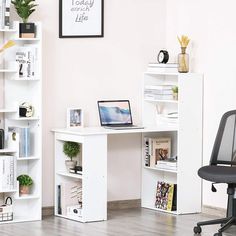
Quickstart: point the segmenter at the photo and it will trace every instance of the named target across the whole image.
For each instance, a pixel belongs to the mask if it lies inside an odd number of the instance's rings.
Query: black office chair
[[[215,233],[214,236],[222,236],[222,232],[229,228],[231,226],[236,224],[236,200],[234,197],[236,185],[236,110],[225,113],[222,117],[212,152],[210,164],[199,169],[198,174],[203,179],[210,181],[214,183],[224,183],[228,184],[227,192],[228,196],[227,216],[225,218],[196,223],[197,225],[194,229],[194,234],[200,234],[202,230],[200,227],[206,225],[221,224],[221,227],[218,231],[218,233]],[[212,183],[212,191],[215,192],[217,191]]]

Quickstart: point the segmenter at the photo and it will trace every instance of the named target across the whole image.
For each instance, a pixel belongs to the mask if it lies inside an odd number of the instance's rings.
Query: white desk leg
[[[103,220],[107,220],[107,135],[92,135],[90,136],[84,136],[83,146],[82,150],[83,164],[83,192],[84,200],[83,198],[84,220],[86,222]]]

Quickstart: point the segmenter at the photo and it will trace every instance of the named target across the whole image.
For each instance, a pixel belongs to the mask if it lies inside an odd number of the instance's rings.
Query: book
[[[167,160],[165,159],[170,158],[171,152],[171,139],[169,138],[157,138],[153,140],[153,152],[155,156],[155,164],[160,160]]]
[[[145,157],[145,166],[150,166],[150,161],[149,146],[149,138],[145,137],[144,139],[144,143],[145,147],[144,146],[145,155],[144,153]]]
[[[144,152],[145,162],[145,166],[155,168],[157,164],[157,161],[161,160],[165,160],[169,158],[170,158],[171,152],[171,138],[157,138],[145,137],[144,140],[145,145]]]
[[[57,185],[57,213],[61,215],[62,214],[61,205],[61,185]]]
[[[177,209],[176,200],[177,185],[175,184],[167,183],[163,181],[158,181],[157,183],[156,196],[155,207],[159,209],[170,211],[176,210]]]
[[[15,189],[16,177],[16,159],[14,156],[10,156],[0,156],[0,191],[8,190],[12,190]]]
[[[4,0],[5,2],[5,7],[4,22],[4,27],[5,29],[9,29],[10,27],[10,8],[11,0]]]
[[[19,78],[30,79],[34,79],[35,77],[36,72],[35,71],[36,68],[35,67],[37,59],[37,48],[33,46],[22,46],[24,47],[19,47],[16,52],[16,61],[18,65],[18,74]]]
[[[31,150],[30,146],[31,142],[30,128],[28,127],[8,127],[8,147],[16,150],[16,152],[18,157],[29,157],[31,154]]]

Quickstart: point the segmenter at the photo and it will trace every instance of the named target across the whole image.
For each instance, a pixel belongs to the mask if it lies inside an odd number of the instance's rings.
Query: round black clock
[[[169,58],[169,54],[168,51],[164,50],[160,50],[160,52],[158,54],[157,59],[159,63],[164,63],[164,64],[168,62]]]

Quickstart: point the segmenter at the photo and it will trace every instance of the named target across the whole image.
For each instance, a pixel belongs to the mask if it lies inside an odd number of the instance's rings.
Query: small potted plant
[[[65,143],[64,141],[63,150],[64,154],[68,157],[69,157],[69,160],[66,160],[65,163],[66,166],[68,171],[73,168],[75,168],[77,162],[74,160],[72,159],[75,158],[80,152],[80,147],[79,143],[75,142],[67,141]]]
[[[29,194],[30,190],[31,185],[32,186],[33,182],[32,178],[29,175],[23,174],[19,176],[18,175],[17,179],[19,182],[19,191],[20,195],[25,195]]]
[[[35,11],[35,6],[36,8],[37,4],[35,4],[35,0],[12,0],[11,2],[14,6],[19,17],[22,19],[23,23],[20,23],[19,27],[20,35],[21,38],[34,38],[35,36],[35,24],[33,23],[28,23],[28,19],[31,14]]]
[[[172,86],[173,98],[174,100],[178,100],[178,86],[174,86],[173,88]]]

